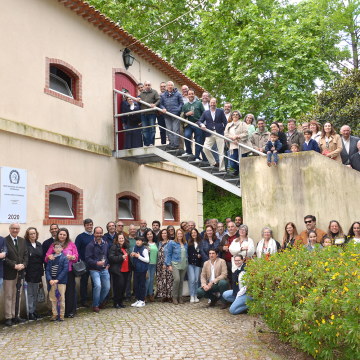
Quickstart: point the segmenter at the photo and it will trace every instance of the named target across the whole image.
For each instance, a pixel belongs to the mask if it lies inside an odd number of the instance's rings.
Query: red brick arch
[[[83,190],[71,184],[63,182],[53,184],[45,186],[45,216],[43,221],[43,225],[49,225],[53,224],[64,225],[83,225]],[[71,192],[74,195],[75,219],[65,219],[49,218],[49,193],[54,190],[63,190]]]
[[[122,221],[124,225],[128,226],[129,225],[140,225],[141,214],[140,209],[140,196],[136,195],[136,194],[130,191],[126,191],[116,194],[116,212],[115,219],[120,220]],[[126,197],[132,199],[134,202],[135,209],[134,220],[127,220],[119,219],[118,216],[119,198],[123,198],[121,197]]]
[[[168,197],[162,200],[162,221],[163,225],[172,225],[177,226],[181,224],[180,219],[180,202],[176,199],[172,197]],[[174,215],[175,221],[167,220],[165,220],[165,204],[166,202],[170,202],[173,204],[174,208]]]
[[[53,96],[62,100],[73,104],[81,107],[85,107],[82,101],[82,74],[71,65],[64,61],[59,59],[51,58],[46,57],[45,80],[45,85],[44,92],[49,95]],[[67,96],[59,93],[50,89],[50,65],[53,65],[64,71],[66,73],[73,79],[72,89],[71,90],[74,95],[74,99]]]

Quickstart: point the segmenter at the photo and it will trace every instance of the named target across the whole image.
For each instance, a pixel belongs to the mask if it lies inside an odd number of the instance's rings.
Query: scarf
[[[268,257],[269,255],[277,252],[277,246],[275,240],[272,238],[270,238],[267,249],[265,249],[265,253],[267,256]],[[263,249],[265,241],[264,237],[258,244],[257,246],[256,253],[258,258],[262,258],[261,257],[263,253]]]

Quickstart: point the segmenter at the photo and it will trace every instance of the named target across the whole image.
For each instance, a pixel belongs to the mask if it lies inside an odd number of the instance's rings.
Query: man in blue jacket
[[[169,112],[178,116],[180,115],[184,102],[183,101],[182,94],[175,88],[173,82],[169,81],[167,84],[167,90],[161,95],[160,102],[160,108],[163,109],[164,116],[167,129],[177,134],[180,134],[180,120],[170,116],[165,113]],[[171,149],[179,148],[179,137],[172,133],[168,132],[169,141]]]
[[[94,284],[93,293],[93,312],[99,312],[99,309],[104,309],[105,305],[103,302],[110,289],[110,275],[108,271],[109,266],[108,259],[108,243],[102,239],[103,237],[103,230],[100,226],[94,228],[94,240],[89,243],[86,248],[85,256],[85,260],[89,269],[90,273],[92,279]]]
[[[198,123],[201,128],[204,129],[206,128],[223,136],[227,124],[227,120],[223,109],[217,108],[217,102],[216,98],[210,98],[210,109],[203,112]],[[211,166],[215,166],[216,162],[210,150],[216,141],[218,152],[220,153],[219,158],[219,171],[225,171],[225,166],[223,152],[224,154],[224,147],[225,143],[223,139],[207,132],[204,144],[204,153],[209,162]]]

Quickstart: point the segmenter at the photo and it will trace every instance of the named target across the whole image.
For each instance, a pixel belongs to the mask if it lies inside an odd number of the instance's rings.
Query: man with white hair
[[[350,157],[349,162],[349,166],[358,171],[360,171],[360,138],[357,143],[357,149],[358,151]]]
[[[174,83],[171,81],[167,81],[167,90],[161,95],[160,102],[160,107],[163,111],[165,119],[166,127],[169,131],[168,133],[170,149],[179,149],[179,137],[175,134],[180,134],[180,120],[171,116],[166,114],[168,112],[178,116],[180,115],[184,102],[181,93],[174,87]]]
[[[351,134],[351,129],[349,125],[343,125],[340,130],[342,143],[342,147],[341,158],[344,165],[349,165],[350,163],[350,157],[357,153],[358,152],[357,145],[357,144],[360,139],[357,137],[349,135]]]
[[[4,239],[8,250],[8,253],[4,262],[4,275],[3,286],[5,298],[5,312],[6,326],[12,326],[13,324],[25,322],[26,321],[19,316],[20,305],[17,315],[15,313],[16,291],[17,293],[16,285],[19,276],[24,276],[24,270],[27,266],[28,262],[28,253],[25,239],[18,236],[20,229],[20,224],[16,222],[10,223],[9,230],[10,234]],[[21,302],[21,290],[20,288],[19,301],[19,305]],[[23,281],[21,280],[21,286]]]

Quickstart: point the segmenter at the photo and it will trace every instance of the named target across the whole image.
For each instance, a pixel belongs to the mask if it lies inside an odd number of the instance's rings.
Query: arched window
[[[170,197],[169,198],[163,199],[163,225],[180,225],[180,202],[174,198]]]
[[[83,107],[82,98],[82,75],[72,66],[64,61],[57,59],[50,58],[46,58],[46,78],[44,92],[49,95],[51,95],[67,102]]]
[[[140,197],[133,193],[128,191],[120,193],[116,195],[116,215],[117,219],[122,221],[126,225],[135,224],[133,225],[138,225],[140,221]]]
[[[83,222],[83,191],[75,186],[67,183],[57,183],[55,184],[45,186],[45,217],[43,223],[45,225],[49,225],[53,223],[61,225],[81,225]]]

